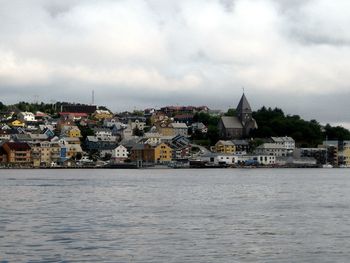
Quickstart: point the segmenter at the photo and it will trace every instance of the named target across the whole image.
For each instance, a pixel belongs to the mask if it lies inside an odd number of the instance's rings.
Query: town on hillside
[[[28,103],[21,103],[7,107],[1,103],[0,128],[0,168],[133,168],[162,167],[181,168],[190,167],[199,168],[234,167],[350,167],[350,141],[343,138],[335,140],[326,136],[320,141],[326,127],[321,127],[315,120],[308,123],[295,116],[284,116],[282,111],[263,108],[254,113],[244,93],[236,106],[225,113],[210,109],[206,106],[168,106],[157,109],[149,108],[141,111],[114,113],[107,108],[94,105],[63,103],[33,105]],[[288,131],[293,131],[292,136],[286,134],[281,136],[283,129],[277,134],[274,129],[282,128],[281,124],[284,119],[296,124],[288,124]],[[276,122],[273,118],[279,116]],[[272,123],[268,128],[266,123]],[[313,137],[318,134],[318,138]]]

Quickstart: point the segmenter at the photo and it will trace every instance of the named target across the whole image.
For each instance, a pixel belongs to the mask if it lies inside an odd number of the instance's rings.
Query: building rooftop
[[[221,119],[223,124],[226,129],[242,129],[243,127],[240,121],[237,117],[231,116],[222,116]]]

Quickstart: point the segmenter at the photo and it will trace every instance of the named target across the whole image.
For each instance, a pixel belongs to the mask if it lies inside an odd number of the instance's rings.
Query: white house
[[[174,134],[177,135],[181,135],[187,137],[188,137],[188,126],[184,123],[171,123],[170,125],[174,130]]]
[[[128,153],[127,148],[122,145],[120,145],[113,150],[112,151],[112,160],[117,163],[120,163],[125,161],[128,157]]]
[[[94,128],[93,130],[95,134],[96,137],[105,137],[112,136],[112,130],[107,128]]]
[[[279,157],[287,156],[288,152],[288,151],[282,144],[272,143],[264,143],[256,148],[255,150],[255,154],[262,155],[271,155]]]
[[[286,137],[271,137],[271,138],[274,144],[275,143],[281,145],[286,149],[290,151],[294,151],[295,147],[295,142],[293,138],[285,136]]]
[[[17,116],[19,120],[27,122],[34,122],[36,121],[35,116],[32,112],[19,112]]]

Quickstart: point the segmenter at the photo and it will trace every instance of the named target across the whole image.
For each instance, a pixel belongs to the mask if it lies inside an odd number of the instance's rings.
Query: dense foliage
[[[315,146],[321,143],[327,136],[329,140],[350,140],[350,131],[342,127],[333,127],[328,124],[323,128],[316,120],[306,121],[297,115],[285,115],[281,109],[277,108],[274,109],[263,107],[252,114],[257,122],[259,128],[251,133],[252,137],[264,138],[274,136],[289,136],[295,139],[298,144],[302,146]]]

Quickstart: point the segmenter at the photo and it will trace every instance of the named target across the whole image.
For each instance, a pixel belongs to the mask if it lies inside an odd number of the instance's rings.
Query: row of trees
[[[257,122],[259,128],[251,133],[253,137],[263,138],[273,136],[289,136],[295,139],[297,143],[303,146],[315,146],[323,142],[326,137],[330,140],[350,140],[350,131],[340,126],[333,127],[328,124],[323,127],[320,123],[315,120],[306,121],[297,115],[285,115],[281,109],[277,108],[269,108],[263,107],[252,114]]]

